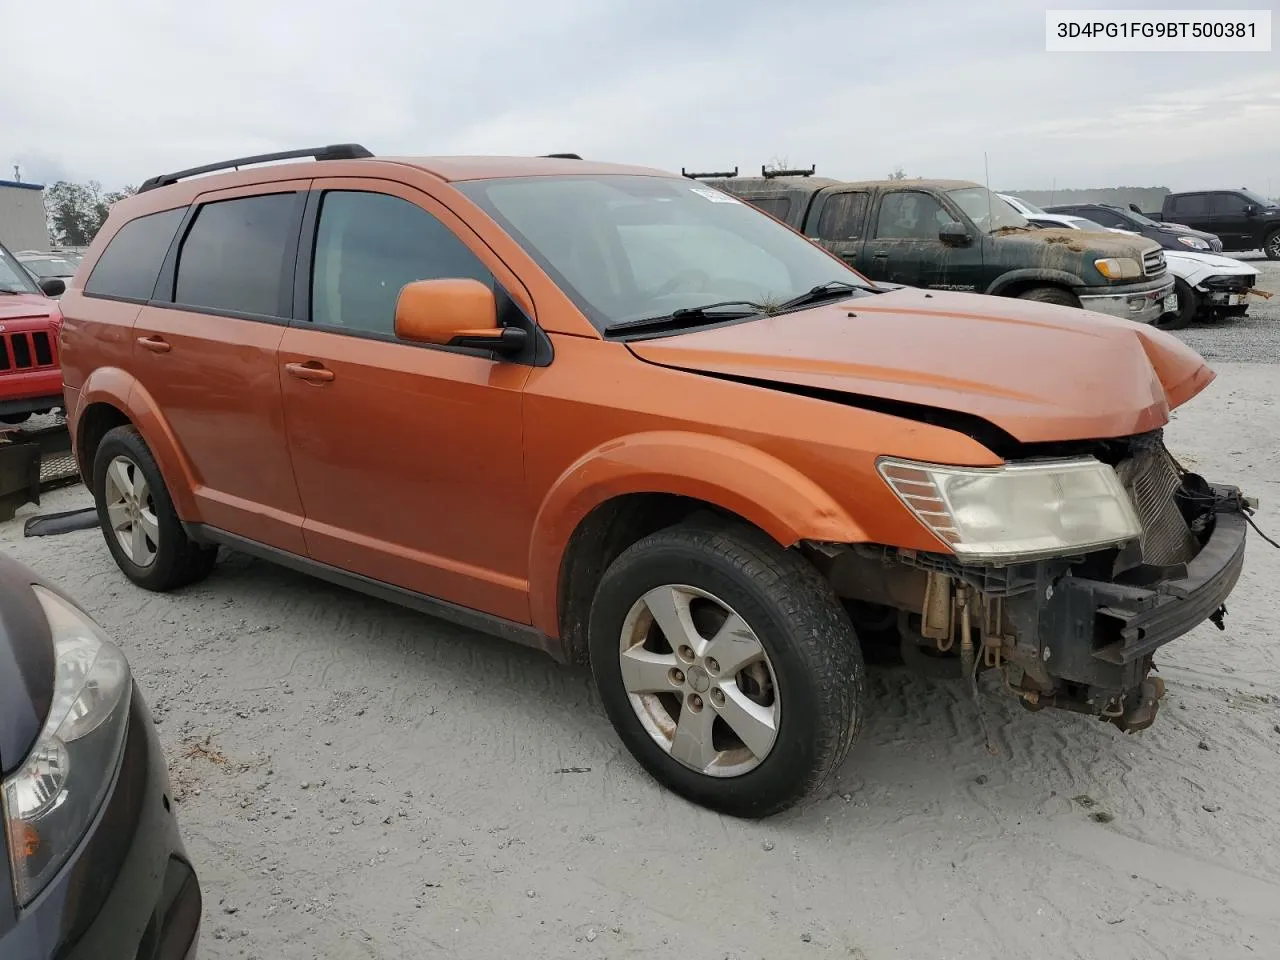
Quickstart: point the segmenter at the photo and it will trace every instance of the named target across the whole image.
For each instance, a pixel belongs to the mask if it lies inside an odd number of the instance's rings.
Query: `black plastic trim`
[[[360,144],[346,143],[270,153],[227,160],[160,175],[148,179],[137,189],[139,194],[164,186],[168,186],[190,177],[252,165],[291,159],[312,159],[319,161],[372,158],[374,154]]]
[[[412,609],[453,623],[545,652],[560,662],[564,662],[565,654],[562,642],[547,636],[533,626],[512,621],[354,573],[264,544],[208,525],[184,523],[184,529],[190,537],[200,543],[221,545],[358,592]]]

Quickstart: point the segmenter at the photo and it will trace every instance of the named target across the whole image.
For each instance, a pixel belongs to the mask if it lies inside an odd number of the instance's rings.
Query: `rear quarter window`
[[[749,199],[750,204],[779,220],[786,221],[792,206],[790,198],[782,196],[764,197]]]
[[[162,264],[187,208],[176,209],[142,216],[124,225],[112,238],[94,266],[84,288],[84,295],[129,300],[146,301],[151,299]]]

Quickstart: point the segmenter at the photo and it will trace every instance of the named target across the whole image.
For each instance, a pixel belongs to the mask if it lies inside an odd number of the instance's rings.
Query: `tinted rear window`
[[[253,196],[209,203],[200,208],[183,243],[178,259],[174,303],[224,312],[276,317],[280,312],[280,296],[285,253],[297,236],[299,206],[296,192]]]
[[[145,301],[151,298],[164,259],[177,229],[185,213],[185,207],[140,217],[124,225],[109,242],[93,269],[84,289],[86,295]]]

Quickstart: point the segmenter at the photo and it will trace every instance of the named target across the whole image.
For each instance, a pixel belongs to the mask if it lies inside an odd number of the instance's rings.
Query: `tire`
[[[1268,259],[1275,260],[1280,260],[1280,229],[1274,231],[1265,238],[1263,245],[1264,251]]]
[[[100,526],[109,549],[118,566],[133,583],[147,590],[165,592],[196,582],[208,576],[216,562],[217,548],[198,545],[187,536],[175,511],[161,473],[151,452],[133,426],[120,426],[109,431],[98,446],[93,465],[93,492]],[[119,536],[113,526],[127,521],[128,526]],[[130,535],[137,528],[141,528],[141,542]],[[121,534],[131,542],[128,550],[121,540]]]
[[[1166,314],[1154,321],[1152,325],[1164,330],[1179,330],[1188,327],[1196,318],[1201,308],[1201,299],[1198,293],[1185,282],[1179,278],[1175,278],[1175,291],[1177,298],[1177,309],[1174,313]]]
[[[605,572],[593,600],[588,631],[592,670],[605,709],[620,738],[643,767],[663,785],[694,803],[737,817],[762,818],[786,809],[815,792],[841,764],[860,728],[865,701],[865,668],[852,624],[828,583],[798,554],[784,550],[761,532],[743,525],[701,521],[672,526],[642,539],[623,552]],[[717,650],[749,664],[732,675],[713,658]],[[659,625],[653,609],[674,613],[665,617],[676,642]],[[737,629],[716,633],[735,614]],[[682,646],[690,656],[680,660]]]
[[[1030,289],[1018,294],[1018,299],[1030,300],[1058,305],[1074,307],[1081,307],[1078,299],[1070,292],[1061,288],[1044,286]]]

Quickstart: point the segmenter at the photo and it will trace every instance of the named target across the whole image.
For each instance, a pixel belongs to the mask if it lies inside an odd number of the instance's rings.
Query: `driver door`
[[[903,189],[883,193],[876,214],[872,237],[866,244],[867,268],[872,278],[919,287],[973,291],[983,289],[980,285],[983,261],[983,237],[975,235],[968,246],[960,247],[944,244],[939,236],[942,226],[958,219],[932,194],[921,190]]]

